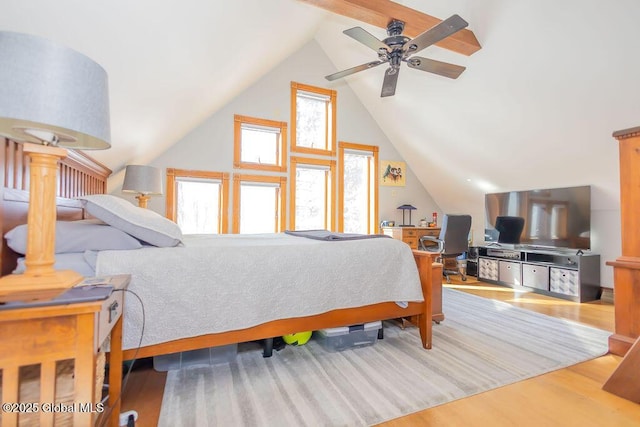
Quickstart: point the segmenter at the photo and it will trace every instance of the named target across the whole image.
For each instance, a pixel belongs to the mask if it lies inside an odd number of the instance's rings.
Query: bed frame
[[[304,330],[311,330],[386,319],[411,317],[420,329],[423,348],[431,348],[431,328],[432,308],[431,304],[421,303],[409,303],[409,307],[403,309],[394,303],[383,303],[351,309],[341,309],[317,315],[291,319],[282,319],[245,329],[178,340],[125,351],[124,358],[146,357],[208,347],[268,338]],[[107,177],[112,173],[109,169],[82,152],[69,150],[69,156],[60,162],[58,178],[57,216],[59,220],[77,220],[85,217],[81,203],[73,198],[84,195],[105,193]],[[22,150],[22,144],[3,138],[4,148],[0,153],[2,157],[0,178],[2,181],[0,203],[0,227],[3,235],[12,228],[27,221],[29,176],[28,161]],[[433,254],[414,250],[414,255],[419,271],[425,301],[432,301],[432,270]],[[0,250],[0,265],[1,275],[10,274],[15,267],[18,255],[7,247],[4,238]]]
[[[303,330],[313,330],[397,318],[408,318],[419,327],[422,344],[426,350],[432,347],[432,272],[433,254],[414,250],[413,254],[418,268],[425,302],[410,302],[407,308],[402,308],[392,302],[376,304],[355,308],[336,310],[312,316],[277,320],[249,328],[177,340],[136,349],[129,349],[118,355],[112,355],[114,361],[153,356],[234,343],[266,339]],[[60,163],[58,181],[57,215],[59,220],[76,220],[85,218],[81,203],[73,198],[84,195],[106,193],[106,178],[111,174],[110,170],[83,153],[69,150],[69,156]],[[22,151],[22,145],[4,138],[4,148],[1,153],[2,181],[0,203],[0,227],[3,235],[17,225],[27,223],[29,176],[28,159]],[[0,254],[0,269],[2,275],[10,274],[15,267],[18,255],[6,246],[3,238]],[[120,384],[110,384],[110,389],[116,393],[120,393]],[[115,363],[112,369],[121,369],[121,363]],[[122,337],[111,337],[117,340]]]

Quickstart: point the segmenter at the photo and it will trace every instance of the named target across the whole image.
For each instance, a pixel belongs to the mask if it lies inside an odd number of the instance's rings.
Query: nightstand
[[[112,409],[110,420],[110,426],[119,426],[122,361],[122,314],[124,299],[124,292],[130,281],[130,275],[119,275],[99,278],[89,278],[55,298],[24,302],[16,301],[0,305],[0,368],[2,372],[2,404],[16,403],[8,412],[3,405],[2,422],[3,427],[18,425],[20,417],[32,419],[35,425],[53,425],[54,419],[62,414],[71,412],[74,426],[93,426],[103,409],[99,403],[96,377],[101,374],[96,368],[104,341],[110,336],[109,405]],[[73,402],[66,404],[56,404],[56,362],[74,358]],[[21,400],[20,391],[20,368],[31,365],[40,365],[39,388],[39,401]]]

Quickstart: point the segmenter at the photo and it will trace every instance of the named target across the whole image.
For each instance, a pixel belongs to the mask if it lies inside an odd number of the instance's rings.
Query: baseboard
[[[614,289],[612,288],[601,287],[601,295],[600,299],[604,302],[610,303],[613,304],[614,302]]]

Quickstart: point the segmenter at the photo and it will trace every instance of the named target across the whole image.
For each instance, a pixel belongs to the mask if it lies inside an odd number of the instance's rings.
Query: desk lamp
[[[0,31],[0,57],[3,63],[0,67],[0,137],[5,137],[24,144],[23,150],[30,160],[29,203],[27,222],[27,250],[25,256],[25,273],[0,277],[0,300],[23,299],[27,296],[52,297],[81,281],[83,276],[69,270],[59,271],[54,269],[55,253],[56,190],[58,160],[67,156],[66,147],[77,149],[106,149],[110,147],[110,130],[107,74],[101,66],[78,52],[38,36]]]
[[[416,210],[417,208],[409,204],[404,204],[400,206],[396,209],[401,209],[403,213],[403,222],[401,226],[402,227],[409,227],[413,226],[411,223],[411,212],[412,210]],[[405,224],[405,211],[409,209],[409,224]]]
[[[162,173],[160,169],[151,166],[135,165],[128,165],[126,168],[124,181],[122,189],[123,192],[136,193],[140,194],[136,197],[140,208],[147,208],[147,203],[151,195],[162,195]]]

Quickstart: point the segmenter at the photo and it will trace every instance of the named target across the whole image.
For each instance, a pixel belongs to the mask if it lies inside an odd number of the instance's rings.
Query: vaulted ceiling
[[[384,67],[364,71],[327,85],[337,89],[348,84],[444,211],[468,210],[469,200],[479,201],[485,191],[591,184],[597,186],[596,209],[617,209],[617,150],[611,131],[640,125],[640,86],[635,82],[640,74],[640,58],[636,53],[640,38],[640,3],[634,0],[603,2],[599,0],[530,1],[496,0],[399,0],[395,3],[442,20],[456,13],[469,22],[468,30],[482,48],[469,56],[435,45],[421,52],[422,56],[465,66],[467,70],[455,81],[406,68],[402,69],[395,97],[379,98]],[[43,35],[82,52],[101,64],[109,74],[113,147],[94,156],[116,171],[130,163],[147,163],[309,41],[315,38],[334,64],[335,70],[318,70],[326,74],[375,60],[375,53],[341,32],[358,25],[382,40],[385,8],[376,20],[353,14],[366,22],[328,11],[314,4],[342,3],[348,9],[367,3],[375,9],[385,1],[285,0],[246,0],[224,1],[184,0],[152,0],[93,2],[74,0],[3,0],[0,12],[0,29]],[[425,29],[419,21],[407,23],[407,34],[414,35]]]

